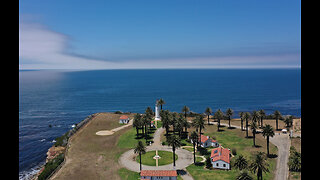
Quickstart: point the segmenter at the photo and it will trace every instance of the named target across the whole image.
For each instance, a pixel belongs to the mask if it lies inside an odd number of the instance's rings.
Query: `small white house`
[[[175,170],[141,170],[140,174],[141,180],[177,180],[177,171]]]
[[[216,140],[212,139],[208,136],[201,135],[201,143],[200,140],[200,136],[198,140],[200,142],[200,146],[205,148],[210,147],[218,147],[219,145],[219,144]],[[192,139],[191,142],[192,143],[193,143]]]
[[[230,168],[230,151],[231,150],[220,147],[217,147],[219,148],[212,149],[211,155],[211,159],[212,167],[218,169],[224,169],[229,170]]]
[[[119,123],[124,124],[128,124],[130,120],[128,116],[124,115],[122,115],[121,117],[120,115]]]
[[[287,129],[282,129],[282,133],[286,134],[287,133]]]

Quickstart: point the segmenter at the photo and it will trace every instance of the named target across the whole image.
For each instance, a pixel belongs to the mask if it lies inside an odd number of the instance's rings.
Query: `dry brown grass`
[[[67,154],[67,160],[64,166],[54,175],[52,179],[66,179],[70,180],[87,179],[120,179],[117,171],[121,168],[117,161],[117,154],[122,153],[126,150],[121,149],[116,146],[119,136],[131,128],[130,126],[117,132],[112,135],[108,136],[99,136],[95,134],[97,131],[104,130],[110,130],[117,127],[121,126],[118,122],[121,114],[105,113],[100,113],[73,136],[70,139],[70,147]],[[129,117],[132,118],[134,114],[130,114]]]

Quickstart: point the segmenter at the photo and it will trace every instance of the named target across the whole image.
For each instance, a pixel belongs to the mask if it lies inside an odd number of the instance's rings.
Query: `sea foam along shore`
[[[46,163],[44,162],[41,163],[33,168],[32,168],[28,171],[24,171],[20,173],[19,174],[19,179],[22,180],[36,180],[37,178],[40,174],[40,172],[44,167]],[[82,127],[90,121],[94,117],[100,113],[95,113],[88,116],[83,120],[77,124],[76,124],[74,128],[73,128],[67,132],[67,140],[74,134]],[[60,166],[58,167],[59,169],[60,167]],[[48,149],[49,150],[51,147]]]

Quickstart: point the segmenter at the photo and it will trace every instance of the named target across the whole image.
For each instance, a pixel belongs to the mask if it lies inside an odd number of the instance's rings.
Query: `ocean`
[[[226,108],[231,108],[236,112],[234,117],[238,117],[238,112],[264,109],[268,115],[278,109],[284,115],[289,115],[301,116],[301,69],[200,69],[184,69],[182,70],[105,70],[83,71],[39,70],[31,71],[23,70],[19,71],[19,172],[20,179],[27,179],[32,174],[37,172],[39,166],[44,164],[47,150],[53,145],[53,140],[70,129],[72,125],[81,121],[91,114],[98,112],[111,112],[118,111],[143,113],[148,106],[154,108],[156,99],[163,98],[166,103],[163,108],[172,111],[181,112],[182,106],[187,105],[194,112],[203,113],[208,106],[214,111],[219,108],[225,112]]]

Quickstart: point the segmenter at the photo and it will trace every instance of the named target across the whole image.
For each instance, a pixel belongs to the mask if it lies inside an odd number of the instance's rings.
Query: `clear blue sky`
[[[36,49],[47,46],[34,42],[38,41],[52,43],[49,47],[57,47],[58,50],[46,49],[42,53],[68,61],[71,57],[70,63],[64,67],[79,61],[82,66],[91,61],[99,66],[105,66],[97,62],[108,62],[106,68],[128,67],[137,68],[144,64],[148,64],[145,68],[163,67],[176,68],[189,66],[214,68],[219,67],[300,67],[301,21],[301,2],[296,0],[270,0],[266,1],[248,0],[162,0],[155,1],[151,0],[109,1],[96,0],[92,1],[76,0],[29,0],[20,2],[20,66],[28,68],[37,67],[50,68],[50,64],[56,68],[63,66],[62,62],[55,63],[52,59],[40,56]]]

